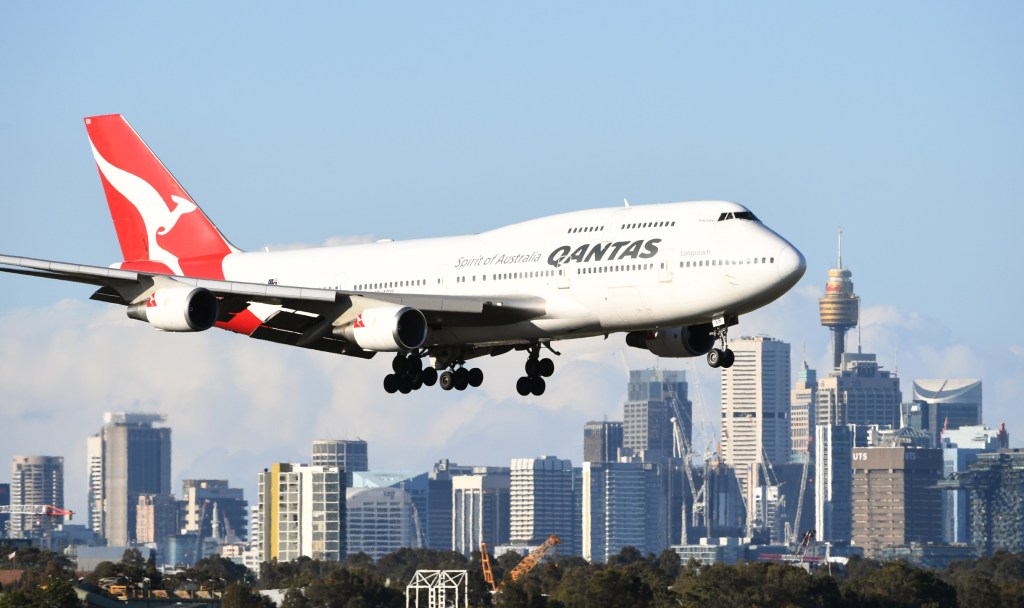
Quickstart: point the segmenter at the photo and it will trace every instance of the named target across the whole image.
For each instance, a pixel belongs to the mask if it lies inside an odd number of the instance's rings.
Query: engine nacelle
[[[144,302],[130,305],[127,310],[127,315],[131,318],[147,322],[156,328],[164,331],[185,332],[203,331],[213,326],[218,317],[219,305],[217,297],[206,288],[182,287],[159,288]]]
[[[422,312],[409,306],[397,307],[376,307],[365,309],[353,323],[337,329],[335,333],[366,350],[384,352],[393,352],[419,348],[427,338],[427,322]]]
[[[641,332],[631,332],[626,335],[626,342],[630,346],[647,350],[660,357],[692,357],[706,355],[716,343],[711,324],[702,324],[687,327],[671,328]]]

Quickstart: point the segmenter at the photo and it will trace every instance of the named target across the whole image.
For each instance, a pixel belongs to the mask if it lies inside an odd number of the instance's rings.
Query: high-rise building
[[[590,562],[603,563],[629,545],[645,554],[649,552],[658,553],[669,545],[665,523],[665,503],[661,487],[662,477],[659,464],[639,462],[618,462],[614,463],[584,462],[582,469],[582,523],[581,554]]]
[[[64,466],[63,457],[53,456],[27,456],[15,455],[12,460],[12,468],[10,505],[50,505],[60,508],[64,508]],[[13,514],[10,519],[10,538],[29,538],[33,532],[45,525],[38,516]]]
[[[787,462],[790,455],[789,398],[790,388],[790,344],[767,337],[747,337],[731,341],[730,347],[736,355],[734,365],[722,372],[721,460],[736,470],[747,506],[753,504],[750,478],[766,467]],[[762,479],[759,483],[769,483]]]
[[[975,462],[979,454],[996,452],[999,447],[999,431],[982,426],[962,426],[957,429],[944,432],[942,436],[942,445],[944,466],[943,477],[949,479],[954,475],[968,470],[969,466]],[[947,543],[970,544],[970,514],[967,490],[957,488],[947,490],[943,496],[943,540]]]
[[[173,496],[156,494],[144,494],[139,496],[136,508],[136,527],[135,536],[136,542],[140,544],[153,543],[163,543],[166,538],[178,535],[178,503]]]
[[[460,466],[444,459],[436,463],[428,474],[428,497],[426,534],[427,538],[427,547],[434,550],[449,551],[453,548],[452,515],[452,480],[453,476],[473,474],[473,467],[467,466]]]
[[[367,442],[363,440],[334,440],[320,439],[313,441],[311,465],[316,466],[336,467],[344,473],[346,487],[352,487],[352,473],[368,471],[368,449]]]
[[[10,484],[0,483],[0,506],[10,506]],[[9,528],[10,515],[6,513],[0,513],[0,538],[6,538],[8,534]]]
[[[354,554],[362,552],[376,560],[401,548],[421,548],[425,543],[422,528],[417,520],[413,498],[408,491],[395,487],[386,486],[382,487],[359,487],[346,489],[346,516],[347,550]]]
[[[235,536],[236,541],[244,541],[248,538],[247,529],[249,506],[244,497],[243,488],[230,488],[228,480],[205,479],[187,479],[182,482],[182,499],[184,509],[181,533],[188,534],[200,532],[200,516],[202,516],[201,534],[202,538],[210,538],[213,531],[213,509],[216,504],[219,520],[215,523],[227,536],[229,531]],[[203,510],[204,503],[208,507]]]
[[[809,447],[814,435],[815,419],[815,404],[817,389],[817,375],[815,370],[808,367],[805,360],[797,375],[797,381],[791,390],[790,399],[790,421],[791,452],[790,461],[800,463],[810,457],[811,453]]]
[[[942,451],[938,449],[905,447],[854,447],[852,453],[852,519],[851,544],[864,548],[866,557],[879,558],[883,549],[904,546],[914,543],[936,543],[942,541],[942,496],[937,484],[942,477]]]
[[[856,326],[859,320],[859,299],[853,292],[852,272],[848,269],[844,268],[842,262],[842,231],[839,231],[839,251],[837,267],[829,270],[825,291],[825,296],[819,300],[819,308],[821,324],[831,330],[833,334],[833,368],[839,368],[845,351],[845,335],[848,330]]]
[[[305,556],[319,560],[341,561],[346,556],[345,531],[345,503],[340,472],[338,468],[285,463],[276,463],[258,476],[258,503],[253,522],[253,544],[260,562],[275,560],[282,562]]]
[[[353,489],[397,489],[407,495],[410,502],[408,508],[413,519],[413,526],[409,528],[411,536],[401,542],[407,542],[403,547],[425,547],[428,532],[429,486],[429,478],[427,473],[416,473],[405,471],[377,470],[373,471],[353,472],[352,477]],[[394,521],[392,514],[385,517],[382,510],[380,527],[392,526]],[[390,530],[388,533],[392,539],[399,538],[405,539],[405,532]],[[373,515],[366,515],[363,521],[368,523],[373,519]],[[358,551],[351,546],[351,538],[349,551],[353,553]],[[387,497],[393,501],[398,495]],[[345,494],[355,496],[354,492]],[[390,542],[400,542],[395,540]]]
[[[584,427],[584,449],[583,460],[593,462],[616,462],[619,449],[623,447],[623,423],[619,421],[588,421]]]
[[[899,427],[902,396],[898,378],[890,372],[881,369],[874,354],[848,352],[843,355],[840,368],[830,373],[827,378],[819,378],[816,399],[815,421],[817,425],[854,425],[865,428],[872,425]]]
[[[574,546],[573,487],[573,470],[571,460],[549,456],[543,456],[539,458],[519,458],[511,460],[510,483],[510,542],[518,545],[539,546],[553,533],[561,539],[560,554],[574,555],[578,552]]]
[[[815,528],[818,539],[838,543],[850,542],[851,536],[852,514],[852,454],[856,433],[855,426],[819,425],[815,426],[815,438],[813,446],[815,456],[814,497]]]
[[[510,536],[510,469],[503,467],[475,467],[473,475],[460,475],[452,478],[453,521],[452,550],[469,557],[473,551],[479,551],[481,541],[491,546],[508,543]]]
[[[628,385],[627,400],[624,405],[623,438],[623,447],[638,451],[646,451],[651,459],[655,453],[666,459],[673,454],[673,440],[671,419],[674,415],[673,400],[682,412],[680,423],[686,441],[690,442],[692,438],[692,404],[687,398],[687,384],[685,380],[685,372],[656,369],[630,371],[630,380]]]
[[[979,454],[976,461],[959,478],[959,487],[968,490],[971,515],[971,542],[979,556],[986,556],[1000,550],[1012,553],[1024,552],[1024,501],[1024,450],[1017,448]]]
[[[109,546],[128,546],[135,541],[138,496],[146,494],[171,494],[171,428],[153,426],[167,419],[163,414],[143,413],[107,412],[104,416],[105,423],[100,432],[89,439],[87,445],[89,484],[89,520],[94,532],[103,537]]]
[[[928,432],[933,439],[933,445],[939,446],[943,430],[954,430],[964,426],[974,426],[982,423],[982,381],[974,379],[937,379],[935,380],[915,380],[913,384],[913,399],[904,421],[905,425],[914,427]]]

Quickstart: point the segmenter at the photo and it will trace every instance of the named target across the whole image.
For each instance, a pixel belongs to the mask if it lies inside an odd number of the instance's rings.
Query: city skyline
[[[657,3],[631,9],[569,5],[539,9],[406,7],[404,11],[311,5],[304,10],[253,10],[240,17],[229,7],[188,6],[113,9],[99,20],[93,7],[13,7],[0,62],[12,94],[0,100],[0,165],[8,173],[2,252],[104,264],[117,260],[117,247],[80,119],[89,114],[118,111],[128,115],[197,199],[245,249],[477,232],[534,215],[617,204],[710,198],[735,199],[790,237],[808,259],[808,272],[792,293],[734,327],[731,337],[768,335],[792,344],[794,370],[802,351],[821,379],[830,369],[830,333],[819,325],[817,305],[835,255],[836,229],[844,228],[843,263],[854,272],[862,324],[846,336],[847,351],[874,352],[885,369],[898,372],[904,397],[915,379],[976,377],[985,383],[985,424],[1024,429],[1024,324],[981,325],[979,312],[1017,299],[1024,286],[1006,279],[1017,254],[1020,142],[1024,77],[1018,68],[1024,7],[1007,3],[986,7],[912,2],[878,12],[855,6],[687,6]],[[289,352],[226,335],[162,336],[87,298],[89,289],[5,275],[0,313],[0,383],[5,392],[5,431],[0,460],[19,454],[64,455],[67,504],[85,514],[86,437],[105,411],[163,411],[175,433],[172,488],[188,477],[229,479],[255,496],[255,462],[306,461],[312,438],[362,438],[374,444],[374,467],[428,469],[439,457],[462,463],[501,463],[547,453],[577,461],[584,421],[618,418],[629,369],[680,369],[702,386],[703,409],[717,433],[720,378],[699,360],[662,360],[625,346],[620,336],[557,345],[558,380],[541,399],[523,400],[509,390],[524,362],[512,355],[479,363],[489,379],[477,394],[380,395],[388,357],[364,364],[321,353]],[[181,47],[181,31],[192,31],[203,44]]]

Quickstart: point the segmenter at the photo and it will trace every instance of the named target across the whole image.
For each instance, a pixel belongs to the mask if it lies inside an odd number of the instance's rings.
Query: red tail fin
[[[85,118],[85,123],[125,262],[121,268],[153,271],[206,278],[223,279],[222,260],[227,254],[237,251],[223,236],[121,115],[106,115]]]

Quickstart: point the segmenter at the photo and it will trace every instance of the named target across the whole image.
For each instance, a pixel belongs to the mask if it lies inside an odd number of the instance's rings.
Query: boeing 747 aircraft
[[[542,395],[554,361],[540,355],[560,340],[625,333],[625,343],[663,357],[706,356],[711,367],[731,367],[734,358],[726,334],[740,317],[779,298],[798,282],[807,267],[801,253],[740,204],[716,201],[669,203],[576,211],[523,222],[472,235],[282,251],[245,252],[231,245],[120,114],[85,118],[85,125],[124,259],[110,268],[0,255],[1,271],[96,285],[92,299],[124,305],[128,316],[164,331],[199,332],[215,326],[261,340],[363,358],[393,352],[392,370],[383,380],[385,391],[405,393],[438,383],[445,390],[480,386],[484,372],[465,366],[473,358],[525,350],[525,372],[515,385],[520,395]]]

